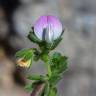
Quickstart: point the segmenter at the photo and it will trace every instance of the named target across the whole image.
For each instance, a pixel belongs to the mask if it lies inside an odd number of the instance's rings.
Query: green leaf
[[[39,81],[35,81],[30,84],[28,84],[25,86],[25,90],[29,92],[32,92],[35,87],[39,84],[41,83]]]
[[[59,75],[53,74],[49,80],[50,84],[53,86],[57,84],[60,79],[61,81],[61,75]]]
[[[40,75],[32,75],[27,77],[29,78],[27,79],[32,80],[36,80],[43,81],[47,80],[47,77]]]
[[[24,57],[24,56],[28,51],[30,49],[24,49],[22,50],[21,50],[17,52],[16,52],[15,56],[18,58],[19,57]]]
[[[50,88],[50,91],[48,96],[58,96],[56,95],[57,93],[57,89],[55,88]]]
[[[34,51],[33,49],[24,49],[19,51],[18,51],[15,56],[18,58],[23,58],[23,57],[27,60],[31,58],[32,58]]]
[[[34,54],[33,52],[27,52],[25,55],[24,59],[27,60],[32,59]]]
[[[32,92],[33,88],[32,84],[29,84],[25,86],[25,90],[29,92]]]
[[[60,60],[61,58],[61,54],[56,52],[55,52],[52,57],[52,59]]]
[[[61,74],[66,71],[67,67],[67,57],[63,56],[61,56],[61,54],[56,52],[56,53],[53,54],[51,58],[51,62],[50,60],[51,65],[49,66],[51,66],[52,74],[58,74],[56,75]]]

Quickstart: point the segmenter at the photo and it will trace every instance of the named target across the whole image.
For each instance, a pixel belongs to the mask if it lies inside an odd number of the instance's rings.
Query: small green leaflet
[[[41,82],[35,81],[30,84],[27,84],[25,87],[26,91],[30,92],[34,91],[32,90]]]
[[[51,65],[50,64],[53,75],[54,74],[60,74],[64,72],[65,70],[66,72],[67,66],[67,59],[69,59],[65,56],[61,56],[61,54],[56,52],[52,55],[51,59],[51,63],[50,61]]]
[[[30,60],[28,59],[32,58],[34,50],[28,49],[25,49],[18,51],[15,56],[18,58],[22,58],[23,56],[26,60]]]
[[[25,86],[25,90],[28,92],[32,92],[33,88],[33,85],[32,84],[28,84]]]
[[[59,80],[61,80],[63,74],[67,69],[67,57],[63,56],[59,53],[55,52],[52,56],[50,61],[50,65],[52,73],[52,75],[50,79],[49,80],[49,81],[52,86],[57,84]]]
[[[44,81],[48,79],[46,76],[38,75],[30,75],[32,76],[28,76],[29,81],[30,80],[43,81]]]
[[[28,37],[29,40],[35,43],[40,43],[42,41],[40,40],[35,36],[34,32],[29,32]]]

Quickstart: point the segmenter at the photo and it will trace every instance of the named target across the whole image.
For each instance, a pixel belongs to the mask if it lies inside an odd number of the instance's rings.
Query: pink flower
[[[45,40],[47,42],[52,42],[52,41],[57,39],[58,38],[59,38],[62,33],[63,28],[62,30],[62,25],[60,21],[59,21],[57,17],[48,15],[49,16],[41,16],[36,22],[33,27],[34,27],[34,32],[37,37],[41,40]]]

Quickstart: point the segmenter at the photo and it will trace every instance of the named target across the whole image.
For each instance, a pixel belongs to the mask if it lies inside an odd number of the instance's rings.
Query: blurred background
[[[64,74],[63,80],[58,84],[59,96],[96,96],[96,31],[96,0],[0,0],[0,96],[29,96],[29,95],[24,89],[25,84],[30,82],[26,79],[26,75],[29,74],[38,73],[38,72],[42,74],[46,73],[44,66],[41,61],[37,64],[34,63],[32,69],[29,69],[29,70],[16,67],[15,58],[14,56],[17,51],[23,48],[30,48],[36,46],[36,45],[32,43],[27,39],[27,35],[28,33],[31,29],[31,27],[36,20],[42,15],[54,15],[58,17],[61,21],[64,27],[66,28],[65,33],[63,36],[64,39],[56,49],[55,51],[61,52],[65,55],[69,57],[69,67],[68,71]]]

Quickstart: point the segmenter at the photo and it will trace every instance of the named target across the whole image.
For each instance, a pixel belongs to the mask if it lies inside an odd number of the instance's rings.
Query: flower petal
[[[41,40],[42,40],[43,30],[43,29],[47,27],[47,20],[46,16],[41,16],[36,22],[34,25],[34,31],[36,36]]]
[[[60,21],[59,21],[57,17],[53,16],[47,16],[48,20],[48,24],[52,24],[51,25],[53,29],[54,35],[54,40],[58,38],[61,34],[63,29],[62,30],[62,25]]]
[[[62,25],[60,21],[59,21],[57,17],[49,15],[47,16],[42,16],[38,19],[34,25],[34,31],[36,36],[41,40],[43,39],[43,30],[46,29],[45,38],[46,41],[49,42],[56,39],[61,35],[62,31]]]

